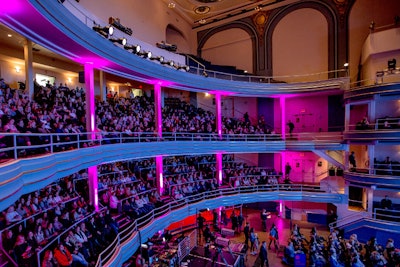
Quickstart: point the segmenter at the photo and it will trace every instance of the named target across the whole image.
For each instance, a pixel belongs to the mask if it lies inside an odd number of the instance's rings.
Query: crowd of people
[[[4,148],[16,146],[20,147],[17,152],[20,157],[33,154],[38,154],[50,152],[51,148],[45,145],[63,143],[54,146],[53,151],[62,151],[77,148],[76,142],[79,138],[82,147],[95,145],[96,142],[87,141],[86,131],[85,96],[85,90],[79,87],[70,88],[63,84],[42,86],[35,83],[35,89],[34,98],[30,100],[25,91],[10,88],[2,79],[0,86],[0,132],[9,133],[28,133],[28,135],[18,135],[15,144],[12,136],[4,135],[0,137],[0,148]],[[154,137],[155,125],[155,113],[153,97],[141,96],[127,98],[116,95],[104,101],[96,101],[96,122],[97,139],[101,139],[104,144],[117,142],[117,137],[121,134],[129,143],[130,138],[149,135]],[[176,98],[166,99],[162,112],[162,131],[168,133],[203,133],[207,134],[216,133],[216,118],[214,113],[194,106]],[[266,124],[262,115],[257,122],[252,123],[248,115],[241,118],[223,118],[223,134],[267,134],[274,133]],[[5,151],[0,154],[0,158],[13,158],[13,151]],[[59,134],[52,137],[48,134]]]

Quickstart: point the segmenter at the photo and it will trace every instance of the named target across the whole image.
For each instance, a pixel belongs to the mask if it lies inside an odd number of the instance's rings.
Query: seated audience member
[[[59,243],[57,247],[54,251],[54,257],[60,267],[71,267],[73,262],[73,260],[72,256],[70,252],[63,244],[64,243]]]

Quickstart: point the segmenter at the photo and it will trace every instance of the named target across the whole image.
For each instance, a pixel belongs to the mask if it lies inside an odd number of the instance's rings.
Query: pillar
[[[350,117],[350,104],[346,103],[345,106],[345,131],[351,130],[349,129]]]
[[[221,101],[221,95],[218,93],[215,94],[216,113],[216,127],[218,136],[221,141],[222,138],[222,118]]]
[[[223,184],[222,183],[222,177],[223,179],[222,170],[222,153],[218,152],[215,156],[216,156],[216,178],[218,182],[219,185]]]
[[[373,213],[373,203],[374,195],[374,191],[376,188],[376,186],[372,185],[371,188],[367,188],[367,211],[369,215],[370,219],[372,217]]]
[[[156,157],[156,183],[157,189],[160,195],[163,195],[164,190],[163,173],[163,156],[159,155],[157,156]]]
[[[286,114],[285,109],[286,101],[284,96],[281,96],[280,99],[281,118],[281,131],[282,139],[286,140]]]
[[[32,42],[29,40],[25,40],[24,46],[24,50],[25,70],[25,89],[27,93],[28,91],[29,99],[33,101],[34,93],[34,87],[33,66],[33,61],[32,46]]]
[[[106,102],[107,98],[106,85],[105,80],[105,76],[103,71],[101,69],[99,72],[99,76],[100,92],[100,97],[101,101]]]
[[[88,139],[91,140],[95,140],[95,104],[94,81],[94,71],[93,64],[91,63],[85,63],[84,68],[85,85],[86,95],[86,130],[89,134],[88,135]]]
[[[98,211],[99,209],[98,194],[98,177],[97,166],[93,166],[88,168],[88,178],[89,192],[89,196],[90,204],[94,206],[95,211]]]
[[[85,63],[84,68],[85,85],[86,99],[86,130],[88,133],[88,137],[87,135],[88,140],[96,140],[95,133],[95,104],[94,81],[94,69],[92,63]],[[89,193],[90,202],[94,207],[97,212],[99,208],[98,205],[98,179],[97,166],[93,166],[88,168]]]
[[[154,99],[155,113],[155,117],[156,123],[155,121],[157,137],[162,138],[162,95],[161,84],[157,83],[154,86]]]
[[[368,165],[369,170],[369,174],[375,174],[374,164],[375,154],[375,145],[368,145],[368,155],[369,167]]]

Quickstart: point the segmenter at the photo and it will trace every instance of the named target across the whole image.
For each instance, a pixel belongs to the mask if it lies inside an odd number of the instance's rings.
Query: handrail
[[[361,212],[359,212],[351,214],[336,221],[329,224],[329,228],[331,229],[340,228],[345,225],[350,223],[353,222],[357,221],[361,219],[367,218],[369,217],[369,213],[365,211]]]
[[[33,144],[29,146],[18,144],[17,141],[18,137],[23,137],[22,139],[33,137],[39,137],[44,135],[38,133],[1,133],[0,143],[8,146],[0,149],[0,154],[4,154],[2,158],[13,159],[19,159],[32,155],[37,156],[52,153],[62,152],[73,149],[77,149],[96,146],[102,146],[111,144],[134,143],[162,142],[167,141],[240,141],[250,142],[259,141],[265,142],[268,141],[282,141],[280,134],[223,134],[220,136],[215,133],[203,133],[169,132],[163,133],[162,139],[155,132],[136,132],[131,134],[127,134],[123,132],[86,132],[84,133],[50,133],[45,135],[50,137],[50,143],[43,143]],[[61,140],[58,142],[55,141],[64,137],[69,137],[68,141]],[[92,140],[85,139],[89,135],[96,137]]]
[[[130,227],[131,231],[126,231],[119,233],[116,238],[117,242],[116,247],[120,245],[124,242],[126,242],[126,235],[133,239],[135,231],[139,233],[141,228],[147,225],[156,218],[160,217],[174,210],[208,199],[223,196],[227,196],[235,194],[248,193],[269,192],[273,191],[278,192],[283,191],[281,192],[287,193],[288,191],[313,193],[317,192],[319,193],[323,192],[319,186],[303,184],[279,184],[277,185],[268,185],[248,186],[244,186],[233,189],[234,188],[220,188],[216,190],[199,193],[179,200],[175,200],[160,207],[153,209],[152,211],[138,219],[134,220],[134,222],[137,227]],[[113,257],[109,255],[105,255],[105,251],[115,251],[115,249],[108,247],[100,254],[96,264],[97,267],[103,266],[106,262],[102,259],[108,259]]]

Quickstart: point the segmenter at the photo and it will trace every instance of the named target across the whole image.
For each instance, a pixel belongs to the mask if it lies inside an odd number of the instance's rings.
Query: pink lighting
[[[93,64],[85,64],[84,67],[85,84],[86,90],[86,114],[90,114],[88,115],[86,120],[87,126],[87,131],[90,132],[90,136],[87,137],[91,140],[95,140],[95,104],[94,79],[94,75]]]
[[[280,99],[281,117],[281,134],[283,139],[286,139],[286,109],[285,104],[286,106],[286,100],[284,96],[281,96]]]
[[[279,207],[279,212],[282,213],[283,209],[283,202],[284,201],[280,200]]]
[[[217,132],[219,136],[220,139],[222,139],[222,118],[221,101],[221,95],[217,93],[215,95],[216,112],[216,116]]]
[[[218,181],[218,182],[221,186],[222,182],[222,153],[220,152],[218,153],[216,153],[216,163],[217,177],[216,177]]]
[[[98,179],[97,166],[92,166],[88,168],[88,173],[89,189],[89,193],[90,201],[94,207],[96,212],[97,211],[99,210],[98,195]]]
[[[107,60],[99,58],[93,57],[83,57],[79,58],[74,58],[73,61],[74,61],[81,64],[86,66],[87,65],[92,65],[93,68],[101,68],[106,66],[109,65],[107,61]]]
[[[11,1],[7,0],[1,0],[0,3],[0,16],[2,17],[4,16],[13,14],[20,13],[24,10],[23,5],[21,0],[15,0]]]
[[[154,92],[155,104],[154,102],[155,108],[156,124],[156,128],[157,134],[159,138],[162,138],[162,113],[161,100],[162,96],[161,91],[161,87],[160,83],[156,83],[154,86]]]
[[[156,173],[157,189],[159,190],[159,194],[162,195],[164,191],[163,176],[163,156],[159,155],[157,156],[156,157]]]

